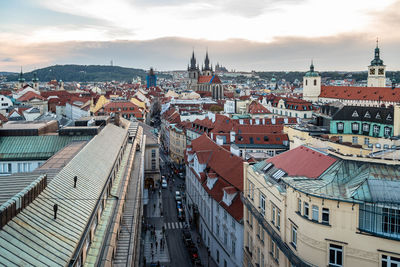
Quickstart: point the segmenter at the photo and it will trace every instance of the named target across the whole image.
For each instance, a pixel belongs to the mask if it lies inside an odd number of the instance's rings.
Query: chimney
[[[238,147],[239,146],[237,146],[233,144],[230,146],[230,152],[235,155],[238,156],[240,156],[240,151]]]
[[[236,135],[235,131],[230,131],[230,143],[234,143],[235,141],[235,135]]]
[[[58,218],[57,217],[58,204],[57,206],[57,204],[54,204],[53,208],[54,214],[54,219]]]
[[[216,136],[216,143],[221,146],[223,145],[224,141],[222,136]]]
[[[74,188],[76,188],[77,178],[77,176],[74,176]]]

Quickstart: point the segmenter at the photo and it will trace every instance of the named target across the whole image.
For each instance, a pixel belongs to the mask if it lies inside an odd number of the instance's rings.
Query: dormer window
[[[381,116],[379,112],[377,113],[375,118],[377,119],[381,119]]]
[[[389,113],[386,119],[386,120],[391,121],[392,121],[392,117]]]
[[[369,112],[370,111],[366,111],[365,115],[363,116],[366,118],[371,118],[371,116]]]
[[[352,115],[352,117],[359,117],[358,113],[355,109]]]

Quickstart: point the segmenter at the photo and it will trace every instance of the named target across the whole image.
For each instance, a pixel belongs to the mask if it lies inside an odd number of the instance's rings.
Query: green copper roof
[[[74,141],[80,141],[89,140],[94,136],[67,136],[50,135],[46,136],[22,136],[0,137],[0,160],[45,160],[49,158],[64,147]]]
[[[306,72],[305,76],[308,77],[318,77],[319,75],[319,73],[314,71],[314,68],[313,61],[311,61],[310,70],[307,72]]]

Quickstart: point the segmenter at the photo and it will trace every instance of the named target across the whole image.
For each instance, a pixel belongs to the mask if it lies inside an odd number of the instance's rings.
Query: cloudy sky
[[[308,68],[310,60],[314,59],[317,70],[365,70],[373,56],[373,51],[378,36],[382,57],[389,70],[400,70],[400,0],[215,0],[211,1],[189,0],[7,0],[0,0],[0,71],[18,71],[21,65],[26,71],[55,64],[110,64],[111,59],[117,65],[129,67],[148,68],[152,66],[157,70],[167,70],[186,69],[193,48],[199,61],[203,61],[207,48],[213,65],[219,62],[230,70],[298,70],[303,71]]]

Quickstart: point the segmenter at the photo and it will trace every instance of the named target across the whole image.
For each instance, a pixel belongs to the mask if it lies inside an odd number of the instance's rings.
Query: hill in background
[[[144,79],[147,73],[145,70],[115,66],[93,65],[55,65],[22,74],[26,81],[31,81],[35,72],[40,81],[45,82],[53,80],[62,80],[68,82],[74,81],[79,82],[87,82],[118,81],[130,82],[133,78],[140,77]],[[18,81],[18,74],[7,75],[7,81]]]

